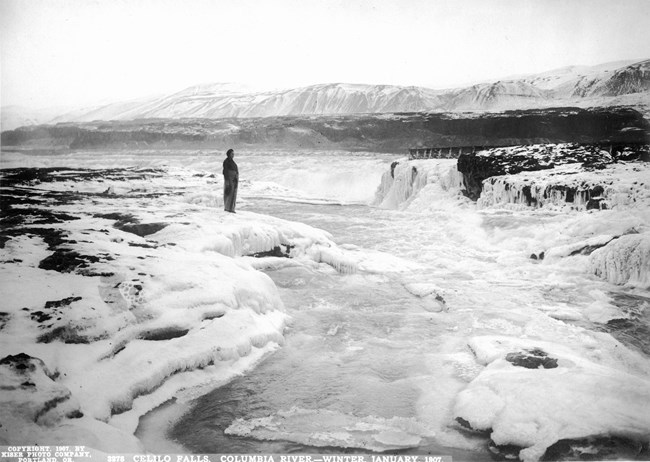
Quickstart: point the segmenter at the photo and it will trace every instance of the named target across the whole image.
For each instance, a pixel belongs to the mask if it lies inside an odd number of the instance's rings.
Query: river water
[[[454,160],[429,160],[406,172],[409,179],[428,173],[428,179],[417,187],[388,192],[384,187],[394,161],[406,162],[399,155],[310,151],[238,152],[235,158],[241,173],[238,209],[300,222],[328,231],[338,246],[355,255],[361,263],[356,271],[338,272],[331,265],[300,261],[267,272],[278,288],[290,320],[283,345],[247,373],[196,399],[168,403],[142,418],[136,434],[151,452],[252,453],[382,451],[452,455],[457,460],[486,460],[487,436],[467,433],[453,417],[457,397],[484,369],[468,345],[476,336],[505,336],[538,339],[549,344],[560,344],[578,357],[594,350],[593,333],[606,332],[614,335],[635,354],[647,358],[650,304],[647,290],[612,285],[590,274],[587,255],[565,257],[557,249],[590,236],[604,234],[621,227],[648,227],[648,213],[608,211],[595,213],[540,210],[517,207],[479,209],[459,191]],[[92,152],[41,158],[19,158],[23,166],[150,167],[165,169],[169,175],[153,188],[168,190],[170,199],[220,209],[222,154],[196,151],[124,151],[101,154]],[[551,398],[562,390],[540,388],[538,392]],[[627,323],[608,325],[607,320],[625,318]],[[406,173],[398,166],[395,171],[395,182]],[[543,252],[549,255],[544,261],[530,258]],[[606,341],[600,348],[618,347]],[[622,371],[628,366],[621,355]]]
[[[199,453],[253,453],[383,451],[453,455],[458,460],[485,460],[487,437],[467,433],[453,420],[452,411],[456,396],[481,370],[467,345],[468,338],[478,335],[527,335],[532,331],[551,343],[567,336],[564,325],[607,331],[605,321],[626,309],[617,300],[625,296],[639,313],[648,313],[644,291],[626,290],[607,284],[584,271],[586,256],[569,261],[541,262],[529,258],[585,228],[584,214],[515,209],[481,210],[444,182],[455,163],[449,160],[429,160],[439,166],[440,182],[434,181],[393,209],[378,207],[377,188],[396,155],[309,152],[260,155],[249,153],[238,160],[244,180],[239,208],[304,223],[329,231],[338,245],[366,255],[371,264],[352,274],[339,273],[327,265],[295,265],[267,272],[277,286],[291,320],[284,345],[250,372],[176,410],[170,429],[153,422],[166,414],[159,410],[142,419],[139,435],[152,451],[159,450],[161,436],[180,445],[183,451]],[[639,332],[624,339],[633,350],[648,348]],[[607,227],[606,221],[590,227]],[[575,344],[578,353],[584,346]]]

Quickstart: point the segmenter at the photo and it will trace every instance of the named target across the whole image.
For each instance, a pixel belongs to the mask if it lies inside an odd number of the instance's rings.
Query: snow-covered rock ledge
[[[646,162],[625,162],[607,164],[598,169],[585,168],[582,164],[573,163],[539,171],[523,172],[516,174],[491,177],[483,181],[483,190],[477,202],[478,206],[483,208],[494,207],[522,207],[543,208],[549,210],[600,210],[647,207],[650,203],[650,182],[647,181],[650,164]]]
[[[565,165],[576,164],[580,167],[576,171],[583,169],[589,171],[598,170],[618,161],[631,161],[648,158],[650,147],[642,145],[632,145],[612,154],[598,146],[589,146],[567,143],[563,144],[544,144],[488,149],[469,154],[462,154],[458,160],[458,169],[462,174],[467,195],[474,200],[483,198],[486,186],[492,185],[497,189],[503,189],[507,192],[510,188],[510,183],[506,179],[500,182],[501,187],[495,186],[494,179],[506,174],[511,179],[521,172],[535,172],[552,169]],[[545,198],[552,196],[550,200],[559,200],[560,195],[567,202],[572,202],[576,192],[572,185],[563,185],[557,182],[556,187],[542,188]],[[501,195],[503,197],[515,197],[519,203],[537,203],[530,198],[539,196],[531,195],[530,190]],[[600,192],[605,187],[604,183],[591,186],[598,186]],[[589,188],[583,188],[585,192],[589,194]],[[545,176],[542,171],[539,176]],[[591,193],[595,197],[600,195]]]
[[[604,335],[596,342],[578,334],[567,338],[565,343],[541,341],[532,336],[528,338],[502,336],[478,336],[470,339],[469,346],[477,361],[485,367],[478,375],[457,397],[453,415],[459,425],[470,431],[489,434],[493,451],[504,458],[532,462],[542,459],[548,451],[561,450],[561,446],[583,446],[576,452],[601,461],[607,453],[598,453],[598,444],[603,440],[605,445],[611,444],[610,437],[618,438],[617,443],[625,446],[631,460],[636,458],[645,459],[639,452],[646,450],[650,437],[650,378],[643,368],[640,358],[634,353],[615,346],[615,341]],[[576,350],[576,345],[581,345],[582,353]]]
[[[164,189],[165,171],[128,169],[77,171],[70,169],[22,169],[3,172],[0,276],[2,297],[0,317],[0,381],[2,385],[0,445],[75,443],[105,451],[138,452],[142,449],[133,434],[140,416],[167,400],[193,396],[221,384],[246,370],[282,344],[286,316],[274,282],[242,256],[279,255],[323,261],[341,269],[350,264],[325,232],[304,225],[252,213],[227,214],[218,208],[193,203],[195,197]]]

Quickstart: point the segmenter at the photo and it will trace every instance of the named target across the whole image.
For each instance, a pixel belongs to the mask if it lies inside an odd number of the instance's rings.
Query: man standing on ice
[[[235,213],[235,207],[238,185],[238,168],[233,159],[234,155],[234,149],[229,149],[226,154],[226,158],[223,163],[224,189],[224,209],[228,212]]]

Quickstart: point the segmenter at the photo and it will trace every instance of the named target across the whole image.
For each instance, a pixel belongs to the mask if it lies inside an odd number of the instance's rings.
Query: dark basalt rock
[[[52,270],[64,273],[73,271],[79,267],[83,268],[87,267],[89,263],[95,263],[101,260],[99,257],[95,256],[81,255],[74,251],[63,249],[58,249],[51,255],[42,260],[39,264],[39,268],[47,270]]]
[[[470,430],[473,430],[470,423],[465,419],[461,417],[456,417],[455,421],[456,420],[463,428]]]
[[[67,344],[86,344],[90,343],[90,339],[80,334],[78,330],[70,326],[66,325],[67,326],[60,326],[42,334],[37,339],[37,343],[50,343],[57,340],[61,341]]]
[[[138,336],[139,339],[154,341],[162,341],[185,336],[189,331],[189,329],[173,327],[168,327],[166,328],[152,329],[141,332]]]
[[[260,252],[252,254],[253,257],[258,258],[271,257],[275,257],[290,258],[290,254],[291,250],[294,246],[288,245],[282,245],[280,246],[276,246],[271,250],[263,252]]]
[[[140,120],[58,124],[23,127],[1,133],[2,146],[28,146],[32,148],[43,146],[57,146],[61,148],[87,148],[143,146],[185,146],[213,148],[215,144],[287,148],[292,147],[327,149],[347,149],[363,151],[399,152],[411,146],[499,146],[565,142],[596,143],[606,140],[613,142],[639,141],[645,139],[648,126],[641,113],[630,108],[618,107],[585,109],[566,107],[476,114],[415,113],[375,114],[282,116],[255,118],[191,119],[144,119]],[[233,125],[239,129],[234,133],[222,129]],[[620,138],[622,129],[627,129],[624,138]]]
[[[3,186],[11,186],[20,184],[37,183],[52,181],[56,177],[51,174],[61,171],[69,170],[67,168],[55,167],[51,167],[47,168],[26,168],[8,169],[2,177],[0,184]]]
[[[202,317],[202,320],[208,320],[217,319],[222,317],[226,314],[223,312],[207,312],[209,313],[204,313]]]
[[[614,240],[619,238],[621,236],[615,236],[610,240],[606,242],[601,244],[587,245],[570,253],[569,256],[582,255],[590,255],[596,250],[605,246]]]
[[[0,359],[0,369],[2,369],[3,383],[2,388],[3,398],[13,405],[13,412],[12,419],[21,419],[27,422],[32,422],[38,425],[50,427],[65,418],[77,418],[81,416],[81,412],[77,403],[71,400],[72,394],[69,389],[55,381],[59,373],[52,374],[41,359],[21,353]],[[1,422],[5,429],[7,424],[12,425],[12,420]]]
[[[144,243],[139,243],[129,242],[128,245],[132,247],[137,247],[151,249],[155,249],[159,247],[160,246]]]
[[[68,242],[66,238],[67,234],[60,229],[52,228],[33,228],[28,227],[22,228],[6,230],[5,233],[12,236],[29,235],[41,237],[48,246],[48,250],[55,250],[63,244]]]
[[[19,188],[7,188],[10,192],[3,191],[3,196],[0,202],[0,225],[2,229],[0,236],[0,248],[4,248],[7,242],[13,237],[25,235],[31,235],[40,237],[47,243],[49,250],[54,250],[66,241],[64,232],[55,228],[37,227],[33,225],[43,225],[56,224],[79,219],[80,217],[60,212],[54,212],[42,207],[49,204],[43,198],[46,193],[37,193]],[[21,175],[17,175],[16,181],[28,178],[42,178],[43,173],[30,175],[29,170],[24,170]],[[39,204],[39,206],[23,207],[27,205]],[[38,196],[38,200],[33,198]]]
[[[119,222],[114,225],[114,227],[123,231],[137,235],[141,237],[144,237],[148,235],[153,234],[163,229],[169,225],[166,223],[154,222],[156,223],[125,223]]]
[[[138,219],[132,214],[126,213],[115,212],[111,213],[102,213],[94,214],[93,217],[97,218],[101,218],[110,219],[126,223],[137,223]]]
[[[20,353],[16,355],[10,355],[0,359],[0,366],[5,366],[10,368],[16,373],[20,375],[27,375],[33,373],[39,368],[41,368],[49,378],[54,379],[55,377],[49,371],[41,359],[29,356],[25,353]]]
[[[531,369],[537,369],[542,368],[546,369],[557,368],[557,359],[549,357],[547,353],[540,349],[536,348],[532,349],[529,349],[518,352],[508,353],[505,358],[509,362],[516,366]]]
[[[53,319],[52,318],[51,314],[41,311],[31,312],[30,317],[31,319],[39,323],[42,323],[51,319]]]
[[[519,149],[496,148],[491,151],[491,155],[478,155],[478,153],[467,153],[459,155],[457,168],[462,173],[466,190],[466,195],[474,200],[478,199],[482,190],[482,182],[488,178],[509,174],[515,174],[526,171],[534,171],[550,169],[558,165],[573,163],[582,163],[584,168],[603,168],[615,161],[613,157],[594,146],[582,146],[573,144],[558,148],[553,145],[523,146]],[[525,186],[522,191],[528,205],[536,205],[536,199],[531,195],[530,186]],[[602,186],[596,186],[589,193],[590,197],[600,196],[604,190]],[[575,191],[566,191],[566,202],[574,202]],[[549,191],[544,193],[548,198]],[[556,188],[563,189],[563,185]]]
[[[7,312],[0,312],[0,331],[3,329],[11,317],[11,315]]]
[[[469,432],[473,434],[482,435],[488,435],[491,431],[491,429],[482,430],[474,429],[469,422],[465,419],[461,417],[456,417],[455,419],[462,428],[462,430]]]
[[[399,163],[398,161],[395,161],[391,163],[391,178],[394,178],[394,171],[396,167]]]
[[[606,210],[607,208],[607,204],[603,202],[604,198],[596,198],[592,199],[589,199],[586,205],[586,209],[589,210]]]
[[[514,445],[497,445],[491,438],[488,443],[488,449],[493,460],[500,461],[519,461],[519,452],[524,448]]]
[[[68,306],[72,303],[78,301],[79,301],[83,298],[78,296],[76,297],[68,297],[61,300],[51,301],[47,301],[45,304],[45,308],[58,308]]]
[[[616,460],[650,460],[650,453],[647,443],[643,443],[626,438],[614,436],[602,436],[582,439],[561,440],[549,447],[541,460],[544,461],[593,461]]]
[[[44,329],[48,329],[52,328],[54,324],[62,319],[63,313],[62,309],[77,301],[81,300],[81,297],[69,297],[61,300],[51,301],[46,302],[43,309],[30,313],[30,318],[34,321],[40,324],[39,328]],[[52,331],[41,335],[45,340],[51,335],[60,335],[55,331],[60,328],[59,326]],[[45,326],[43,324],[54,319],[55,320]]]
[[[11,241],[11,237],[3,234],[1,235],[0,236],[0,248],[5,248],[5,245],[10,239]]]

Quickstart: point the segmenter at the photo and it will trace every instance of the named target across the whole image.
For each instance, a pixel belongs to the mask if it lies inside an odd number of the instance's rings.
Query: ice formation
[[[462,186],[462,176],[456,168],[454,160],[409,160],[402,159],[394,162],[389,171],[384,173],[376,193],[374,204],[384,208],[406,208],[421,195],[426,195],[425,189],[433,188],[436,192],[447,191],[451,196],[458,195]],[[436,206],[435,202],[430,206]]]
[[[624,372],[618,364],[623,358],[609,357],[594,345],[587,354],[577,354],[576,349],[554,342],[498,336],[473,337],[468,344],[479,361],[487,367],[457,396],[454,415],[473,430],[489,431],[491,439],[498,445],[514,445],[520,447],[519,458],[525,462],[537,461],[543,456],[547,448],[561,439],[577,439],[594,436],[605,436],[613,434],[643,441],[650,437],[650,378]],[[553,359],[547,365],[519,364],[512,360],[514,353]]]
[[[478,201],[479,207],[493,207],[510,205],[560,210],[564,209],[577,210],[631,208],[649,207],[650,201],[650,184],[647,180],[647,172],[643,163],[626,163],[610,164],[602,170],[586,170],[579,164],[575,163],[546,170],[519,173],[514,175],[493,176],[483,181],[483,190]]]
[[[650,287],[650,233],[626,235],[610,242],[605,246],[593,252],[590,258],[590,267],[593,273],[615,284],[628,284],[646,289]]]
[[[370,416],[361,418],[330,410],[309,410],[294,407],[287,411],[281,411],[274,415],[250,420],[237,419],[225,430],[226,434],[274,440],[288,440],[315,447],[332,447],[355,448],[373,451],[381,451],[417,447],[423,435],[434,436],[430,429],[425,428],[414,419],[394,417],[387,419]]]

